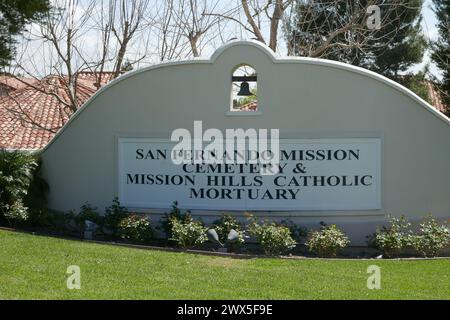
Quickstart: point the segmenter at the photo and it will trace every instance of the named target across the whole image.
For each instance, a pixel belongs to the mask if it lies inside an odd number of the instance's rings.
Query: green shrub
[[[385,227],[384,225],[382,229],[377,229],[376,233],[370,237],[369,242],[370,245],[378,249],[387,257],[393,257],[398,255],[401,253],[412,244],[412,233],[410,229],[411,224],[410,224],[403,215],[399,218],[394,217],[390,218],[390,227]]]
[[[26,221],[28,217],[26,202],[29,197],[28,195],[33,183],[37,178],[35,174],[39,166],[38,155],[21,152],[14,152],[0,151],[0,220],[5,220],[9,225],[13,225],[17,222]],[[42,185],[47,185],[42,181]]]
[[[261,224],[254,220],[249,224],[248,229],[250,235],[254,236],[261,245],[263,249],[267,255],[279,255],[286,254],[296,246],[296,241],[292,237],[290,229],[288,227],[274,223],[275,222],[270,223],[267,221],[263,221]]]
[[[185,214],[183,218],[181,219],[174,217],[170,218],[170,224],[172,227],[171,232],[171,236],[170,240],[174,241],[177,245],[183,248],[190,248],[195,246],[199,246],[208,240],[206,233],[207,229],[201,221],[195,221],[190,214]]]
[[[114,236],[119,236],[118,229],[119,231],[119,225],[122,220],[128,216],[128,210],[124,207],[121,206],[119,201],[116,197],[113,201],[113,204],[109,207],[105,208],[105,215],[103,219],[103,226],[109,230],[112,234]]]
[[[95,223],[100,226],[103,224],[103,217],[97,212],[97,208],[92,207],[90,204],[86,203],[81,208],[81,212],[75,215],[74,214],[74,219],[80,230],[83,231],[85,228],[85,221],[89,220],[90,221]]]
[[[139,243],[144,243],[149,241],[153,238],[154,234],[150,219],[146,216],[135,214],[131,214],[125,218],[119,223],[118,228],[118,232],[121,237],[132,242]]]
[[[320,230],[311,232],[308,237],[306,244],[308,250],[315,253],[320,257],[334,257],[337,255],[338,251],[346,247],[350,242],[348,238],[344,232],[339,229],[336,225],[327,225],[323,224]]]
[[[170,240],[172,237],[172,230],[173,226],[172,222],[175,220],[184,220],[188,214],[189,216],[191,211],[187,210],[184,214],[178,207],[178,202],[174,201],[171,207],[171,211],[167,214],[167,212],[161,220],[159,229],[163,231],[168,239]]]
[[[235,250],[239,248],[245,241],[244,237],[244,233],[242,230],[242,224],[238,220],[231,216],[227,215],[223,215],[221,218],[213,222],[213,227],[216,231],[219,237],[220,242],[223,244],[227,244],[230,250]],[[231,243],[227,243],[228,236],[231,230],[235,230],[238,234],[238,238],[235,242]]]
[[[439,252],[448,245],[450,244],[450,229],[445,225],[439,225],[435,219],[430,216],[420,224],[420,232],[412,237],[412,244],[416,251],[425,257],[433,257],[438,256]]]
[[[21,199],[18,199],[18,200],[14,202],[10,205],[11,204],[6,204],[3,206],[4,212],[4,216],[9,223],[10,225],[14,225],[16,223],[22,223],[28,220],[29,216],[28,212],[28,208],[24,206]]]
[[[75,231],[73,223],[75,220],[75,216],[72,211],[67,213],[55,211],[45,208],[44,209],[32,210],[30,213],[29,221],[28,219],[27,223],[29,226],[34,227],[55,231],[62,233]]]

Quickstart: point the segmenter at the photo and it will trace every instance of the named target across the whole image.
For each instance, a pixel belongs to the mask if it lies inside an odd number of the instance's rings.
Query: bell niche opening
[[[231,96],[232,102],[231,107],[231,111],[258,111],[257,86],[257,75],[256,70],[252,67],[248,65],[242,65],[237,67],[234,71],[232,75],[232,89]]]

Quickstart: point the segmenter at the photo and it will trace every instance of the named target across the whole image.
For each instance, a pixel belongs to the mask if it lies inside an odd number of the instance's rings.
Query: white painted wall
[[[228,44],[217,51],[210,60],[200,60],[164,64],[130,73],[107,85],[86,103],[43,151],[43,173],[50,186],[49,207],[59,210],[77,209],[86,201],[101,209],[110,205],[117,192],[117,138],[138,137],[168,139],[175,128],[192,128],[194,120],[203,120],[204,127],[224,130],[228,128],[280,128],[280,139],[347,138],[380,138],[382,142],[381,179],[381,210],[343,211],[259,212],[258,215],[282,220],[288,218],[307,227],[318,227],[318,222],[336,223],[349,233],[354,245],[364,244],[366,235],[374,232],[376,226],[382,226],[387,214],[398,215],[405,214],[412,220],[418,220],[430,213],[442,219],[450,218],[450,120],[435,110],[411,92],[389,80],[366,70],[335,62],[305,58],[275,58],[271,51],[258,43],[241,41]],[[255,115],[228,116],[231,83],[229,79],[235,66],[244,63],[252,65],[258,73],[259,112]],[[196,211],[207,222],[221,213]],[[153,210],[149,209],[144,212],[160,213],[169,210]]]

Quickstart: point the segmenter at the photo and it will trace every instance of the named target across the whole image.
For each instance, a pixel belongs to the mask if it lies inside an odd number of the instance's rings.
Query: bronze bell
[[[241,81],[240,89],[238,93],[236,94],[239,96],[253,96],[254,94],[250,91],[249,84],[248,82],[244,81],[242,83]]]

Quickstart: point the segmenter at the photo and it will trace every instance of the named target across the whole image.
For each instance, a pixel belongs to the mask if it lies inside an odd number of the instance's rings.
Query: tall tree
[[[233,22],[236,26],[240,27],[241,31],[256,40],[268,45],[273,51],[277,51],[278,45],[280,24],[287,11],[291,10],[294,0],[237,0],[237,5],[233,6],[230,4],[225,12],[214,12],[216,11],[202,13],[205,15],[215,16]]]
[[[376,48],[371,53],[374,57],[373,61],[369,60],[368,64],[365,67],[395,80],[399,80],[399,73],[404,72],[414,65],[422,61],[426,48],[426,41],[421,29],[421,24],[422,18],[421,13],[423,4],[423,0],[403,0],[400,5],[395,7],[395,9],[388,12],[388,20],[393,22],[380,28],[378,34],[379,39],[384,34],[393,34],[392,38],[387,41],[386,46],[381,45],[380,48]],[[384,13],[382,8],[381,14]]]
[[[316,1],[308,0],[296,0],[295,6],[291,14],[286,20],[284,25],[289,54],[330,59],[349,63],[367,68],[392,78],[397,76],[399,72],[405,71],[412,65],[421,62],[425,47],[425,40],[420,31],[420,25],[422,0],[388,0],[384,1],[368,0],[320,0]],[[368,22],[371,17],[371,9],[375,6],[380,12],[378,24],[372,25]]]
[[[450,116],[450,0],[433,0],[435,7],[435,11],[438,21],[439,36],[437,40],[432,43],[432,59],[440,70],[442,71],[442,80],[438,82],[442,98],[447,107],[447,115]]]
[[[25,86],[58,101],[58,115],[61,120],[57,126],[43,127],[26,110],[26,104],[15,100],[14,109],[9,111],[22,122],[55,133],[79,108],[85,94],[82,84],[82,77],[85,72],[89,72],[95,79],[95,85],[99,87],[108,81],[117,77],[147,56],[146,43],[151,34],[151,29],[154,22],[154,11],[151,7],[153,2],[149,0],[52,0],[52,8],[39,22],[34,24],[24,35],[21,47],[17,46],[17,54],[10,69],[13,75],[22,74],[37,81],[29,83],[16,76]],[[41,43],[38,50],[28,49],[34,43]],[[113,70],[106,74],[105,70]]]
[[[13,58],[14,52],[14,46],[15,42],[14,37],[21,33],[24,29],[25,25],[42,17],[43,13],[47,12],[50,7],[48,0],[1,0],[0,3],[0,71]]]

